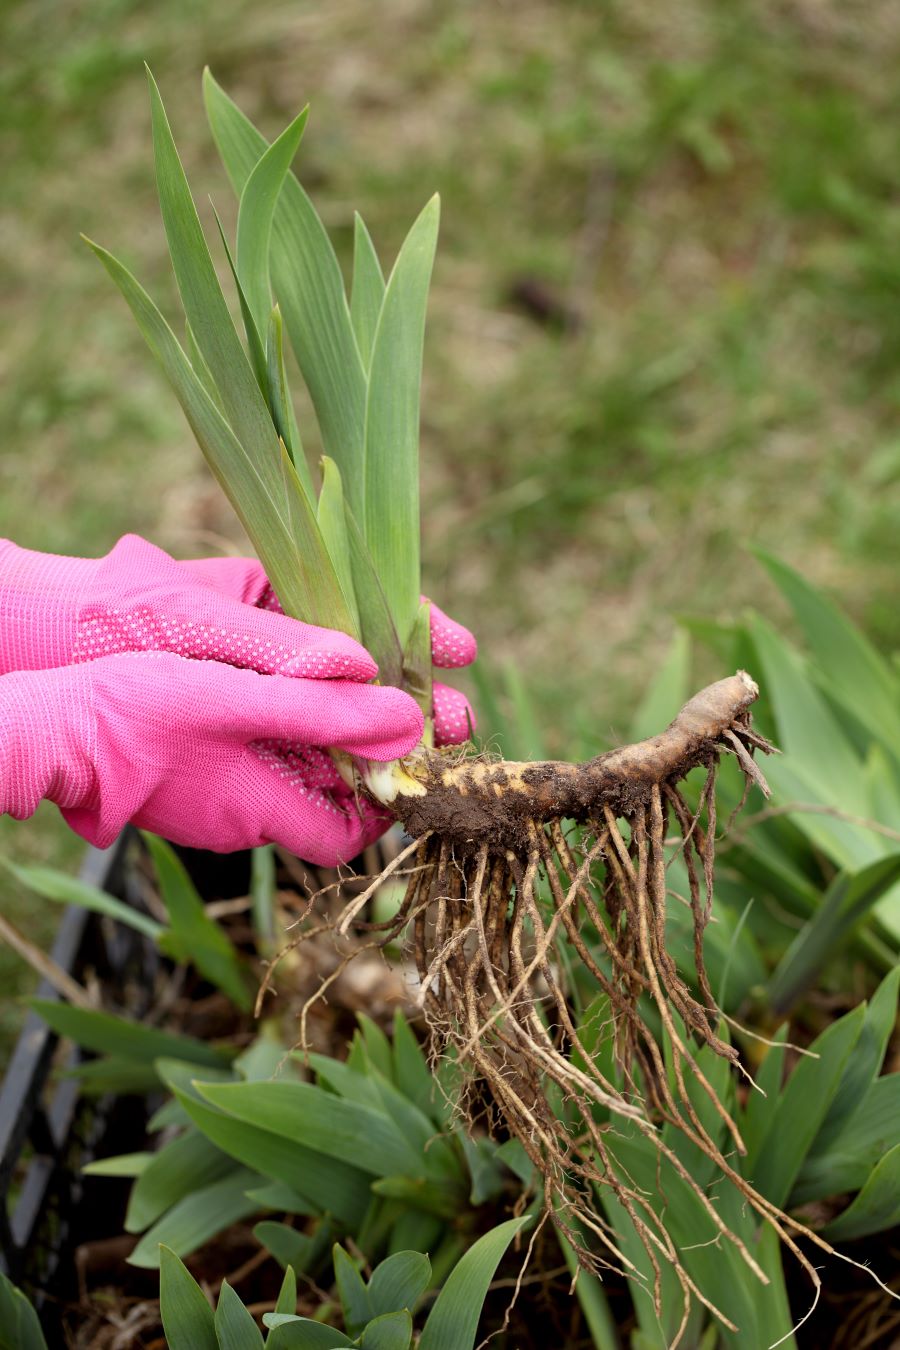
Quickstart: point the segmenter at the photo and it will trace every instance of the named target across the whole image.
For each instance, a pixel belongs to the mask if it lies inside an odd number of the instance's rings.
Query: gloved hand
[[[318,646],[329,631],[285,619],[260,564],[256,560],[227,558],[179,562],[138,536],[127,535],[102,559],[78,559],[23,550],[8,541],[0,541],[0,675],[5,671],[41,670],[86,662],[118,652],[167,651],[199,660],[215,661],[268,674],[329,678],[370,679],[375,669],[366,653],[364,674],[356,656],[345,656],[347,666],[331,663],[325,670]],[[472,635],[432,605],[431,616],[434,665],[446,668],[464,666],[474,660],[478,648]],[[466,740],[475,720],[465,697],[457,691],[436,682],[434,693],[435,737],[439,745]]]
[[[230,598],[281,614],[282,609],[260,563],[254,559],[228,557],[186,561],[177,565]],[[470,631],[449,617],[432,600],[430,611],[432,650],[432,660],[435,667],[443,669],[460,668],[471,664],[477,657],[477,643]],[[439,746],[459,743],[468,739],[476,724],[474,713],[466,697],[459,691],[438,681],[433,682],[433,707],[435,742]]]
[[[181,844],[228,852],[276,840],[312,863],[330,865],[349,860],[384,831],[391,819],[366,802],[356,802],[322,747],[336,747],[367,758],[387,761],[409,752],[421,735],[423,717],[414,700],[398,689],[367,684],[376,666],[351,638],[324,629],[302,634],[303,649],[290,655],[283,645],[281,661],[316,671],[313,677],[262,674],[212,660],[193,660],[164,651],[123,653],[51,670],[14,672],[0,676],[0,810],[20,819],[30,815],[44,797],[57,803],[70,826],[95,846],[108,847],[128,820]]]
[[[128,820],[182,843],[226,852],[274,839],[311,861],[329,865],[349,859],[385,829],[390,819],[367,803],[356,803],[322,747],[333,746],[384,761],[408,752],[421,736],[422,717],[414,702],[399,690],[368,685],[377,670],[369,654],[348,636],[283,617],[259,563],[241,558],[180,563],[136,536],[127,536],[102,560],[63,558],[0,545],[0,809],[23,819],[44,796],[59,803],[69,824],[90,841],[106,847]],[[452,667],[475,659],[472,635],[432,608],[432,637],[436,663]],[[467,738],[470,714],[464,698],[453,690],[435,693],[436,722],[443,743]]]

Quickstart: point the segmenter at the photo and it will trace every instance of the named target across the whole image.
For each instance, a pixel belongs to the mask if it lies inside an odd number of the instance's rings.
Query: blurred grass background
[[[428,591],[478,632],[485,661],[522,664],[551,750],[563,754],[574,735],[606,745],[626,722],[681,613],[725,617],[751,601],[780,620],[783,613],[743,545],[758,542],[828,587],[883,648],[898,646],[897,542],[900,519],[900,7],[888,0],[859,5],[827,0],[683,0],[663,7],[648,0],[439,0],[222,1],[30,0],[0,13],[3,192],[0,259],[6,319],[0,404],[0,533],[34,548],[99,556],[130,529],[182,557],[242,547],[239,531],[118,295],[77,236],[81,230],[115,250],[158,299],[175,294],[155,194],[143,60],[155,69],[204,220],[210,226],[209,192],[229,223],[236,213],[203,116],[199,78],[205,62],[254,119],[273,136],[308,99],[313,111],[296,167],[347,261],[355,207],[364,215],[387,265],[420,204],[437,188],[443,196],[443,225],[429,321],[423,427],[425,568]],[[74,862],[81,848],[47,808],[28,824],[0,821],[0,847],[22,858]],[[38,940],[47,940],[59,918],[15,894],[3,907]],[[0,974],[8,991],[22,984],[19,963],[0,951]]]

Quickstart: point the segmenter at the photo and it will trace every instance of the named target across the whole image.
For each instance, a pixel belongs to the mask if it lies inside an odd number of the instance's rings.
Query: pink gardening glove
[[[0,545],[0,809],[23,819],[44,796],[59,803],[69,824],[90,841],[105,847],[128,820],[185,844],[227,851],[274,839],[313,862],[329,865],[348,860],[385,830],[390,819],[369,804],[355,801],[321,747],[343,748],[382,761],[408,752],[421,736],[422,716],[407,694],[367,684],[377,670],[366,650],[345,635],[283,617],[259,563],[235,558],[182,564],[136,536],[125,536],[107,557],[97,560],[63,558]],[[435,661],[446,666],[464,664],[476,655],[472,635],[439,613],[432,618]],[[465,739],[468,732],[467,704],[456,692],[435,695],[443,741]]]
[[[213,558],[184,562],[179,565],[226,595],[240,601],[279,613],[283,612],[260,563],[252,558]],[[433,665],[442,669],[460,668],[471,664],[477,658],[477,643],[472,633],[445,614],[435,603],[431,602],[430,616]],[[476,725],[475,715],[467,698],[459,691],[438,681],[433,682],[433,706],[435,743],[439,746],[461,743],[469,738]]]
[[[252,559],[226,558],[179,562],[136,535],[125,536],[106,557],[96,560],[49,555],[18,548],[8,541],[0,541],[0,671],[45,669],[84,662],[115,653],[160,650],[273,674],[371,679],[374,669],[366,653],[364,675],[354,656],[346,667],[333,665],[323,670],[317,650],[306,652],[308,642],[327,631],[285,619],[260,563]],[[478,654],[474,636],[431,605],[433,664],[448,669],[469,664]],[[433,688],[436,743],[449,744],[466,740],[476,722],[463,694],[437,682]]]
[[[322,672],[352,668],[353,678],[312,678],[266,675],[214,661],[196,661],[166,652],[123,653],[53,670],[13,672],[0,677],[0,811],[21,819],[31,815],[44,797],[57,803],[69,825],[91,843],[107,848],[129,820],[180,844],[228,852],[276,841],[311,862],[329,866],[348,861],[382,833],[391,820],[366,802],[356,802],[321,747],[335,747],[370,759],[389,760],[405,755],[421,737],[423,718],[414,700],[398,689],[367,684],[376,667],[352,639],[326,630],[313,630],[321,636],[306,641],[302,659]]]

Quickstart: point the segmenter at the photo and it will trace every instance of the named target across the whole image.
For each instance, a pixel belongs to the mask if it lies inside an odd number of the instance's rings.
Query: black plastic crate
[[[51,1346],[60,1344],[60,1317],[63,1303],[78,1296],[75,1250],[84,1241],[120,1230],[129,1183],[83,1177],[80,1170],[97,1156],[141,1148],[144,1137],[148,1105],[146,1099],[124,1096],[81,1098],[79,1081],[58,1076],[58,1070],[76,1066],[88,1056],[73,1046],[61,1057],[59,1038],[35,1013],[30,1013],[11,1057],[0,1092],[0,1267],[35,1302]],[[82,908],[66,908],[52,951],[54,962],[79,981],[92,971],[103,984],[105,1006],[118,1006],[138,1018],[150,1002],[159,960],[153,943],[132,929]],[[132,839],[127,831],[109,851],[89,850],[80,873],[82,879],[138,907],[142,907],[133,860]],[[47,981],[40,983],[38,997],[56,1001],[61,997]]]

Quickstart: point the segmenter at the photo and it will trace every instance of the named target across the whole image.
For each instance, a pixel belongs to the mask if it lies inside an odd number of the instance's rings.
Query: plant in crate
[[[369,1259],[407,1244],[432,1253],[437,1276],[452,1268],[485,1215],[514,1203],[532,1169],[516,1143],[469,1137],[452,1119],[455,1112],[453,1074],[432,1075],[409,1024],[398,1011],[391,1041],[366,1017],[352,1041],[346,1062],[320,1054],[308,1056],[316,1082],[306,1081],[297,1057],[270,1031],[228,1065],[199,1063],[194,1044],[180,1038],[158,1046],[127,1022],[118,1024],[121,1041],[173,1095],[151,1121],[152,1132],[167,1128],[170,1138],[154,1153],[107,1159],[91,1168],[94,1174],[135,1176],[125,1228],[142,1236],[130,1258],[131,1264],[156,1267],[160,1242],[186,1256],[230,1224],[267,1208],[309,1228],[309,1234],[268,1219],[256,1227],[256,1236],[276,1257],[302,1270],[315,1270],[331,1235],[349,1235]],[[108,1023],[76,1010],[55,1007],[46,1011],[52,1023],[93,1048],[101,1049]],[[84,1086],[94,1087],[88,1067]]]
[[[90,1176],[133,1179],[124,1228],[137,1239],[127,1262],[138,1270],[162,1267],[162,1306],[171,1345],[180,1345],[195,1329],[180,1324],[166,1291],[182,1269],[176,1258],[206,1247],[215,1255],[218,1236],[254,1217],[253,1240],[288,1271],[320,1283],[334,1237],[347,1237],[370,1264],[412,1248],[430,1252],[427,1287],[434,1294],[473,1251],[477,1254],[484,1229],[510,1237],[530,1216],[490,1229],[492,1221],[516,1206],[532,1169],[518,1144],[468,1136],[457,1121],[455,1072],[450,1063],[434,1074],[406,1018],[396,1010],[391,1039],[365,1015],[344,1059],[295,1052],[274,1018],[240,1054],[229,1042],[215,1044],[87,1007],[34,999],[33,1004],[55,1031],[96,1055],[74,1071],[82,1091],[91,1094],[171,1091],[148,1125],[161,1143],[152,1151],[109,1157],[85,1169]],[[148,838],[161,905],[172,925],[157,924],[153,934],[164,949],[190,955],[233,1006],[235,1034],[247,1026],[246,957],[208,914],[181,860],[164,841]],[[123,922],[141,925],[146,918],[87,885],[43,869],[22,869],[21,876],[45,895],[73,900]],[[442,1295],[430,1314],[432,1333],[462,1338],[477,1306],[469,1304],[464,1318]],[[272,856],[265,850],[254,865],[255,894],[246,901],[267,933],[274,915],[266,912],[266,867]],[[306,1344],[307,1331],[280,1331],[275,1343]],[[293,1018],[289,996],[281,1020],[289,1033]],[[499,1261],[506,1244],[488,1248]],[[377,1327],[366,1344],[392,1329]],[[219,1313],[227,1326],[235,1311]],[[335,1320],[325,1305],[320,1316]]]
[[[333,1251],[335,1277],[344,1332],[297,1313],[297,1278],[294,1267],[288,1264],[273,1312],[263,1315],[268,1334],[264,1340],[255,1319],[226,1279],[222,1283],[215,1309],[173,1250],[161,1248],[161,1316],[169,1350],[263,1350],[340,1350],[343,1346],[364,1350],[412,1350],[414,1313],[433,1284],[429,1257],[415,1251],[400,1251],[378,1264],[367,1282],[355,1262],[338,1243]],[[481,1237],[464,1255],[434,1301],[415,1343],[421,1350],[473,1350],[485,1295],[500,1259],[526,1220],[513,1218]],[[36,1317],[22,1294],[0,1273],[1,1350],[49,1350]]]

